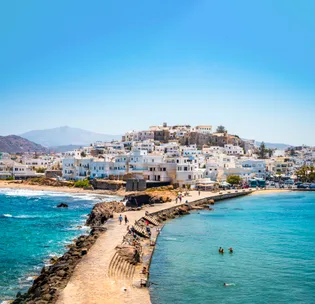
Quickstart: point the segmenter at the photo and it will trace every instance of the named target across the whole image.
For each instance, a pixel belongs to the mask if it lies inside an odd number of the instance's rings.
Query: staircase
[[[152,224],[156,226],[160,225],[160,224],[154,217],[150,215],[147,215],[143,217],[144,219],[148,221]]]
[[[147,232],[145,227],[139,225],[138,222],[137,223],[136,222],[134,226],[133,226],[136,233],[141,236],[147,238],[149,238],[149,236]]]
[[[111,278],[118,280],[127,280],[132,281],[135,271],[135,265],[132,264],[128,262],[121,257],[120,257],[118,253],[116,252],[111,261],[109,266],[108,275]]]

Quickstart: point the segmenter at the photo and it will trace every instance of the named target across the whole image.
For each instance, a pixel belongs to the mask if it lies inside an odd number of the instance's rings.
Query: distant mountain
[[[52,147],[68,145],[76,145],[80,146],[85,145],[98,141],[109,141],[114,140],[121,139],[121,135],[113,135],[101,134],[84,130],[77,128],[73,128],[66,126],[57,128],[42,130],[36,130],[27,132],[20,135],[21,136],[46,147]]]
[[[7,136],[0,136],[0,152],[12,153],[33,152],[47,152],[47,149],[44,147],[19,136],[14,135],[11,135]]]
[[[290,147],[292,147],[292,145],[280,143],[274,143],[264,142],[264,143],[266,147],[267,148],[271,149],[275,149],[284,150]],[[256,140],[255,144],[256,146],[260,146],[261,142],[257,142]]]
[[[51,152],[60,153],[64,152],[71,151],[78,149],[82,147],[82,145],[63,145],[61,146],[49,147],[49,149]]]

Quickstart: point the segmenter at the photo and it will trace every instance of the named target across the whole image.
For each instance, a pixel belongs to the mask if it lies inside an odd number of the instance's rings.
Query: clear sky
[[[65,125],[108,134],[120,134],[132,129],[140,130],[164,122],[171,124],[209,124],[215,126],[222,124],[233,134],[238,134],[242,137],[264,141],[315,145],[315,17],[315,0],[309,0],[204,0],[133,0],[95,1],[63,0],[46,1],[40,0],[12,0],[0,2],[0,106],[1,112],[0,135],[17,134],[31,130],[56,127]]]

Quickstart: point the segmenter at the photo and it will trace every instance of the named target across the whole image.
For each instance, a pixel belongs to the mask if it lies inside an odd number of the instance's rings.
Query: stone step
[[[147,215],[148,216],[144,216],[143,218],[148,221],[152,224],[156,226],[158,226],[160,224],[153,216]]]
[[[108,273],[109,277],[114,277],[115,271],[114,272],[116,265],[117,265],[119,256],[117,252],[116,252],[113,257],[110,263]]]
[[[135,232],[141,236],[148,238],[149,238],[149,236],[146,231],[146,229],[137,224],[135,224],[134,227]]]

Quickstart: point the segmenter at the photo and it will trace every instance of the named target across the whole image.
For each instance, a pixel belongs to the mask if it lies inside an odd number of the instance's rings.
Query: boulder
[[[119,245],[121,246],[117,246],[116,249],[120,257],[121,257],[128,262],[132,264],[136,264],[140,262],[140,254],[136,247],[135,246],[125,245]]]
[[[64,203],[59,203],[61,204],[57,205],[57,208],[68,208],[68,204]]]

